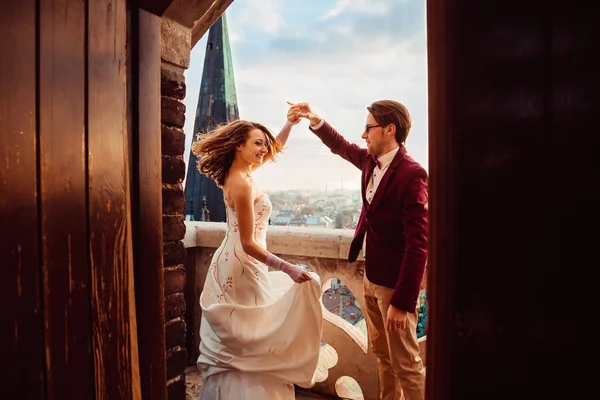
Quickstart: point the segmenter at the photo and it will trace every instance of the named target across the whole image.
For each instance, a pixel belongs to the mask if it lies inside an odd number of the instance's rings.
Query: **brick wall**
[[[184,318],[186,307],[184,292],[186,282],[184,265],[186,254],[182,240],[185,234],[184,217],[184,193],[182,184],[185,174],[185,163],[183,159],[185,143],[185,136],[183,131],[185,120],[185,106],[183,102],[186,92],[184,72],[189,67],[191,35],[190,29],[163,17],[161,29],[162,42],[161,87],[161,122],[162,166],[163,226],[163,245],[164,255],[166,342],[168,400],[185,400],[185,381],[184,370],[187,365],[186,336],[186,324]]]

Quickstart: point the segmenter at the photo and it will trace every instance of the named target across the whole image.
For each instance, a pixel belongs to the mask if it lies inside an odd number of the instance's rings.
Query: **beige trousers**
[[[365,315],[371,349],[378,359],[377,363],[381,400],[425,400],[425,370],[422,360],[419,355],[419,346],[417,341],[416,326],[418,318],[416,313],[407,313],[407,328],[390,334],[384,329],[393,289],[377,285],[369,281],[365,274],[364,283]]]

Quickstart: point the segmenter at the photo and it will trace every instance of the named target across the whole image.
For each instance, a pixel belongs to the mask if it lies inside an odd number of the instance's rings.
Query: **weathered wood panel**
[[[460,0],[430,0],[427,5],[428,19],[431,180],[430,227],[432,235],[429,333],[428,398],[434,400],[457,399],[576,399],[589,397],[589,390],[595,390],[592,369],[580,368],[591,355],[590,324],[580,313],[589,304],[595,304],[596,285],[590,274],[597,262],[598,210],[593,181],[597,183],[597,117],[599,68],[594,56],[597,51],[597,12],[573,4],[533,1],[476,2]]]
[[[456,140],[456,133],[452,122],[454,102],[449,99],[449,92],[452,81],[450,77],[453,70],[452,51],[447,47],[454,35],[448,29],[448,20],[452,18],[452,10],[447,4],[447,0],[429,0],[427,10],[428,60],[428,70],[434,72],[428,73],[429,150],[431,155],[429,163],[429,205],[428,224],[429,250],[427,268],[428,302],[430,306],[427,324],[427,368],[426,391],[427,399],[446,400],[450,385],[449,372],[451,361],[451,355],[449,351],[452,341],[454,297],[454,275],[456,271],[456,249],[451,239],[455,237],[456,225],[455,214],[447,211],[456,209],[456,187],[450,183],[454,181],[453,147]]]
[[[139,398],[140,394],[135,318],[135,304],[131,244],[131,230],[129,188],[129,170],[126,44],[127,34],[127,13],[125,0],[90,0],[88,4],[88,90],[89,198],[90,248],[92,283],[93,341],[96,399],[114,398],[125,399]]]
[[[32,0],[17,1],[0,1],[0,264],[3,274],[0,280],[0,299],[3,311],[3,318],[0,324],[0,336],[3,342],[0,398],[42,398],[44,391],[44,353],[43,320],[40,297],[39,242],[37,168],[38,143],[36,124],[36,1]]]
[[[77,0],[46,0],[40,3],[40,110],[39,114],[40,134],[40,169],[42,214],[43,290],[44,296],[47,390],[47,399],[64,399],[69,398],[88,399],[93,398],[93,364],[91,360],[90,297],[90,282],[87,233],[87,197],[85,103],[85,4]]]
[[[142,398],[161,400],[167,399],[166,374],[163,251],[162,242],[162,202],[160,108],[161,104],[160,79],[161,55],[160,18],[145,11],[140,11],[132,18],[136,32],[132,32],[134,50],[132,56],[133,75],[137,81],[133,83],[133,129],[132,135],[133,169],[132,183],[133,223],[136,228],[133,233],[138,328],[138,339],[140,351],[140,367],[142,390]]]

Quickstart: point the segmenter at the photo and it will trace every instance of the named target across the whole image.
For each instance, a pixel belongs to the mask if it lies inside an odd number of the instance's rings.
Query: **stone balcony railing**
[[[376,370],[376,359],[368,344],[364,320],[354,325],[323,308],[324,323],[322,341],[328,345],[323,345],[319,362],[320,381],[311,389],[315,392],[354,399],[374,399],[378,397],[378,382]],[[269,226],[267,237],[267,246],[270,251],[291,262],[306,265],[321,277],[323,292],[329,289],[333,278],[338,278],[349,288],[358,301],[360,308],[364,311],[363,290],[364,259],[360,258],[356,263],[347,262],[347,255],[354,231],[334,229]],[[198,335],[201,312],[198,301],[210,262],[214,252],[224,238],[226,227],[225,223],[186,222],[186,232],[184,243],[187,250],[186,273],[186,303],[188,307],[186,314],[189,362],[193,364],[198,355],[199,339]],[[425,361],[425,336],[420,339],[422,357]]]

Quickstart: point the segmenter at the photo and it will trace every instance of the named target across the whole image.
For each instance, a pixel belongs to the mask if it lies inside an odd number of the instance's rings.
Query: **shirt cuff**
[[[324,119],[320,119],[322,120],[317,124],[313,126],[311,124],[310,128],[313,130],[317,130],[321,128],[324,124]]]

